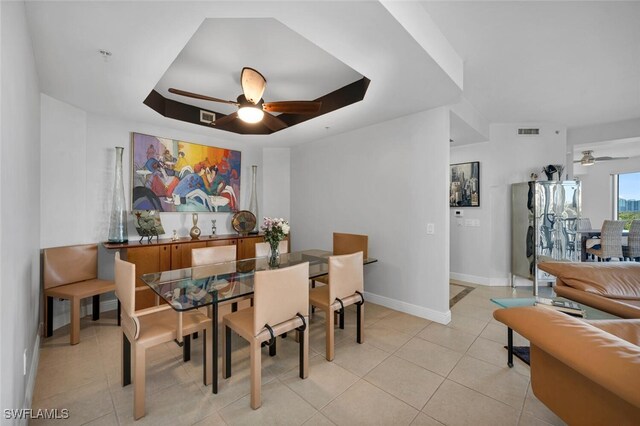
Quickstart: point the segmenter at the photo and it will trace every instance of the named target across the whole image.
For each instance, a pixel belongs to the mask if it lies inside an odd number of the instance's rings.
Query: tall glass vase
[[[258,231],[261,221],[258,215],[258,207],[257,196],[256,185],[257,165],[252,165],[252,175],[251,192],[249,210],[256,218],[256,225],[252,231]]]
[[[116,163],[114,189],[111,214],[110,219],[108,241],[115,243],[123,243],[128,242],[127,219],[127,214],[125,201],[123,177],[123,147],[116,147]]]

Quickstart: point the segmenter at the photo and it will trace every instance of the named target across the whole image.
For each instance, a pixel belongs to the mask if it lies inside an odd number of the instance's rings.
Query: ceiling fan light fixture
[[[253,106],[243,106],[238,109],[238,117],[245,122],[250,123],[255,123],[259,122],[263,119],[264,115],[263,110],[257,107]]]
[[[580,163],[584,166],[591,166],[595,164],[595,160],[592,158],[585,158],[587,159],[582,159]]]

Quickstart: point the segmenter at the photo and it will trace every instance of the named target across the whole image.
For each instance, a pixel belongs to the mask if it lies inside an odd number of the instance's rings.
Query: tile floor
[[[271,358],[263,351],[263,405],[255,411],[249,408],[248,349],[239,337],[234,339],[233,376],[228,380],[221,379],[218,395],[212,395],[211,388],[202,385],[201,338],[192,344],[192,361],[183,364],[181,348],[172,343],[159,346],[147,352],[146,416],[134,423],[160,425],[189,424],[210,425],[403,425],[555,425],[563,423],[534,397],[530,386],[529,367],[516,358],[513,369],[506,367],[506,328],[493,319],[491,297],[528,297],[531,290],[479,286],[452,305],[452,322],[446,326],[369,303],[365,307],[365,344],[355,343],[355,309],[348,310],[345,330],[336,331],[336,357],[331,364],[324,359],[324,330],[322,314],[316,314],[311,325],[310,377],[303,381],[297,376],[298,346],[291,338],[278,340],[278,356]],[[92,322],[89,317],[82,320],[81,344],[69,347],[67,327],[58,330],[42,344],[33,408],[68,408],[71,416],[64,424],[93,425],[132,424],[132,386],[122,387],[120,383],[120,356],[121,335],[112,313],[106,313],[100,321]],[[452,281],[451,298],[462,288]],[[519,335],[515,337],[516,344],[527,344]]]

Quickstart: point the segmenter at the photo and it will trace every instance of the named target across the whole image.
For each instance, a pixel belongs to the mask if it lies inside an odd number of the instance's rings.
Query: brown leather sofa
[[[632,262],[593,263],[589,262],[578,263],[560,262],[542,262],[537,266],[542,270],[556,276],[556,285],[554,289],[558,295],[612,314],[620,317],[629,319],[640,318],[640,263]]]
[[[494,310],[494,317],[529,340],[531,345],[531,385],[535,396],[564,421],[570,425],[639,425],[640,418],[640,320],[604,320],[587,322],[553,310],[536,307],[521,307]]]

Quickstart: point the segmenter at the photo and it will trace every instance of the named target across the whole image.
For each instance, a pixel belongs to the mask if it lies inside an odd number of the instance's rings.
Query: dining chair
[[[363,252],[329,257],[329,266],[328,285],[312,288],[309,293],[309,301],[311,305],[320,309],[325,312],[326,350],[326,359],[331,362],[334,358],[334,327],[335,321],[334,314],[337,310],[343,314],[340,316],[341,328],[344,328],[344,308],[355,303],[357,307],[357,335],[356,339],[358,343],[363,343],[364,339],[363,323],[364,317],[363,276]]]
[[[333,232],[333,255],[342,255],[355,253],[360,251],[363,252],[363,258],[368,258],[368,236],[359,234],[339,233]],[[328,276],[324,275],[313,279],[311,282],[311,287],[316,288],[316,282],[324,284],[328,284]],[[340,311],[335,313],[340,315],[340,328],[344,328],[344,312]],[[312,307],[312,313],[315,312],[315,307]]]
[[[224,245],[222,246],[216,246],[192,249],[191,254],[191,263],[192,267],[200,267],[205,265],[209,265],[236,261],[236,245]],[[218,305],[223,306],[231,303],[232,307],[232,311],[236,311],[238,301],[247,299],[247,297],[229,302],[223,302]],[[212,317],[212,305],[207,305],[207,316]],[[198,275],[198,272],[194,270],[194,274]],[[235,267],[233,269],[235,272]]]
[[[290,267],[256,272],[254,278],[254,303],[252,307],[229,314],[224,317],[225,337],[223,341],[223,377],[228,379],[231,375],[231,331],[234,331],[250,343],[251,387],[250,407],[254,409],[261,407],[261,348],[263,343],[268,342],[268,346],[272,346],[278,336],[296,329],[299,343],[299,375],[302,380],[308,377],[309,340],[308,317],[309,297],[308,286],[309,262]]]
[[[270,255],[271,249],[269,243],[265,242],[259,242],[255,244],[255,249],[256,257],[266,257]],[[279,253],[288,253],[288,240],[284,240],[279,242],[278,249]]]
[[[587,253],[598,257],[598,261],[607,260],[607,261],[613,258],[623,259],[622,246],[622,233],[624,228],[625,222],[623,221],[605,220],[602,227],[600,238],[600,244],[587,249]]]
[[[623,251],[623,255],[625,259],[636,260],[634,261],[640,262],[640,220],[633,220],[631,224],[629,232],[628,237],[627,245],[622,247]]]
[[[180,335],[188,335],[195,332],[203,331],[203,381],[205,385],[211,384],[213,376],[213,362],[212,351],[207,349],[207,337],[212,335],[211,321],[206,316],[195,310],[185,312],[180,315],[168,304],[161,305],[139,310],[135,309],[135,265],[120,259],[120,254],[115,253],[115,280],[116,294],[121,303],[122,329],[123,334],[122,357],[122,385],[127,387],[131,382],[131,363],[133,359],[134,407],[134,418],[138,420],[145,415],[145,408],[146,350],[163,343],[174,341]]]

